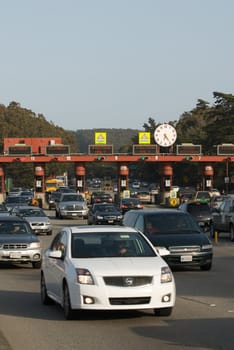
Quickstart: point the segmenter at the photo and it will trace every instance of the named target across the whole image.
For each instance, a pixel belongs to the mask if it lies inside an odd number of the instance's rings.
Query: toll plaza
[[[160,145],[156,144],[146,143],[146,139],[145,135],[140,135],[143,140],[143,144],[132,145],[132,150],[128,154],[124,153],[115,153],[113,145],[106,144],[105,133],[100,138],[100,132],[94,145],[89,145],[87,154],[71,153],[69,145],[63,145],[61,138],[4,138],[4,145],[3,154],[0,154],[0,196],[4,198],[5,188],[5,175],[4,170],[6,164],[11,163],[20,164],[31,163],[34,169],[34,190],[37,198],[40,198],[44,204],[45,198],[45,171],[47,164],[56,163],[73,163],[76,182],[76,191],[85,192],[86,188],[86,167],[88,163],[101,162],[117,165],[118,193],[129,190],[129,167],[135,163],[141,162],[158,163],[160,171],[160,189],[162,201],[170,196],[171,202],[175,203],[175,194],[170,195],[173,184],[173,167],[179,162],[190,162],[201,163],[204,181],[204,190],[208,190],[213,188],[214,164],[222,162],[224,165],[226,178],[229,178],[229,165],[234,159],[234,145],[228,144],[222,144],[217,146],[217,155],[203,155],[201,145],[186,144],[176,145],[176,151],[169,149],[166,153],[162,153]],[[174,138],[171,142],[175,141],[175,135],[171,134]],[[159,136],[156,134],[156,141]],[[168,138],[164,142],[168,143]]]

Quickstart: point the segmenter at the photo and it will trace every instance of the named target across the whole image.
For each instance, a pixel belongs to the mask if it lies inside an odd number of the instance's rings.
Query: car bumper
[[[84,218],[82,217],[87,217],[88,213],[89,212],[85,210],[73,211],[61,210],[60,213],[61,216],[63,217],[72,218],[77,217]]]
[[[101,225],[120,225],[122,224],[122,220],[110,219],[96,219],[94,223],[94,224]]]
[[[173,283],[167,283],[159,285],[158,284],[136,287],[118,287],[105,285],[100,280],[97,285],[84,285],[72,284],[69,288],[71,300],[71,307],[74,309],[101,310],[129,310],[161,308],[166,308],[173,307],[175,303],[175,287]],[[88,305],[85,301],[88,296],[94,302]],[[165,296],[169,297],[169,301],[162,301]]]
[[[31,224],[32,225],[30,225],[32,229],[35,233],[36,234],[44,233],[48,233],[52,231],[52,225],[45,225],[39,226]]]
[[[0,250],[0,262],[36,262],[41,261],[41,249],[32,249],[24,250],[12,249],[8,249],[6,250]]]
[[[202,266],[208,264],[212,262],[213,254],[211,253],[204,253],[198,254],[190,253],[192,254],[187,253],[189,254],[171,254],[163,257],[170,267],[189,266]]]

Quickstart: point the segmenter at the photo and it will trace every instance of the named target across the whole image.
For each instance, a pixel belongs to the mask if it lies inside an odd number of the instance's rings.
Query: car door
[[[61,231],[61,232],[57,234],[50,247],[46,253],[47,258],[46,267],[46,282],[48,291],[52,293],[55,297],[56,299],[61,300],[62,297],[61,292],[62,281],[63,279],[65,269],[64,267],[64,263],[66,255],[67,249],[67,235],[65,231]],[[55,251],[57,250],[61,250],[64,256],[60,259],[53,258],[49,257],[49,252],[51,251]]]
[[[214,218],[215,224],[215,228],[220,231],[228,231],[229,229],[229,225],[231,213],[230,212],[230,208],[232,204],[232,200],[230,199],[228,199],[224,201],[223,202],[220,206],[218,214],[215,213]]]
[[[228,232],[229,232],[230,222],[232,221],[233,211],[233,199],[230,198],[223,202],[223,204],[221,212],[221,224],[220,229],[225,231]]]

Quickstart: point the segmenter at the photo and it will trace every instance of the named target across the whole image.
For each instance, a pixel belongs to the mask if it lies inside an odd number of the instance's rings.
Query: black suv
[[[212,243],[206,234],[202,230],[190,214],[184,212],[176,209],[158,209],[156,210],[144,209],[142,210],[132,210],[127,212],[124,216],[123,221],[123,225],[133,227],[144,233],[153,244],[156,247],[166,248],[171,254],[163,256],[163,257],[171,267],[182,266],[198,266],[202,270],[210,270],[212,266],[213,248]]]

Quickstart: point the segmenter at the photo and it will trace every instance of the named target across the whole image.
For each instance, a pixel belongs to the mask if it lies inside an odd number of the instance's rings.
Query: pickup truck
[[[59,219],[68,218],[78,218],[87,219],[89,210],[87,204],[82,195],[75,193],[62,193],[60,198],[58,198],[55,202],[55,212],[56,218],[61,218]]]
[[[225,233],[229,233],[230,240],[234,242],[234,197],[231,197],[231,196],[224,199],[219,208],[215,209],[212,210],[212,215],[210,233],[211,237],[214,238],[215,234],[216,231],[218,234],[222,232]]]

